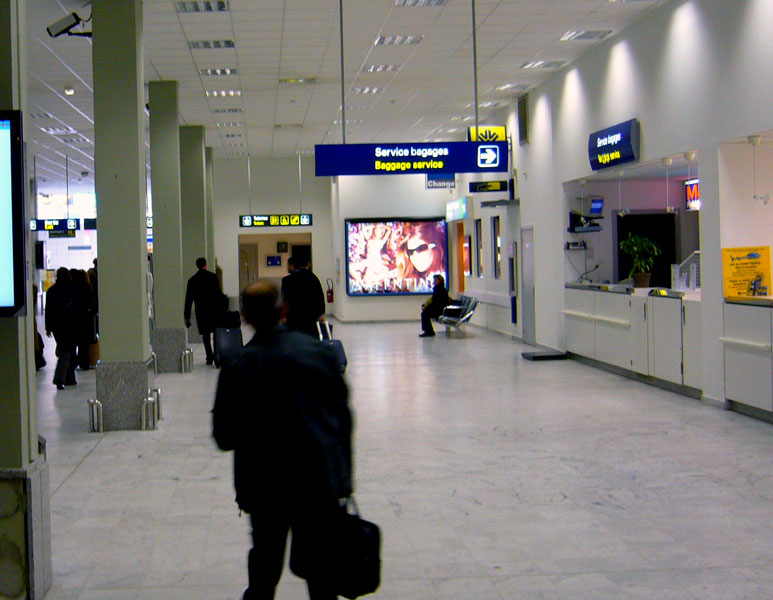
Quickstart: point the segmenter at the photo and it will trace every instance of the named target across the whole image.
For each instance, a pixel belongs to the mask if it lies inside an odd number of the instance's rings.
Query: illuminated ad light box
[[[0,317],[9,317],[24,316],[26,312],[26,241],[28,234],[25,214],[22,117],[20,111],[0,111]]]
[[[508,171],[508,157],[507,142],[440,142],[432,143],[354,144],[315,145],[315,173],[317,177],[346,175],[353,176],[384,175],[400,175],[434,173],[461,173],[504,172]]]
[[[701,206],[699,183],[701,181],[697,178],[684,181],[685,190],[686,210],[689,211],[695,211],[700,210]]]
[[[241,215],[239,218],[240,227],[287,227],[312,226],[312,214],[274,214],[272,215]]]
[[[480,128],[474,127],[469,127],[467,133],[468,141],[478,141],[482,142],[489,141],[506,141],[507,139],[506,126],[481,126]]]
[[[446,203],[446,220],[447,222],[463,220],[467,218],[467,210],[468,204],[466,196]]]
[[[441,218],[382,218],[378,219],[346,220],[346,258],[347,294],[351,296],[371,296],[428,294],[432,292],[434,275],[442,275],[448,283],[447,222]]]
[[[640,128],[638,119],[633,119],[590,134],[588,144],[588,152],[591,169],[595,171],[616,166],[627,163],[638,161],[639,157],[639,150]]]

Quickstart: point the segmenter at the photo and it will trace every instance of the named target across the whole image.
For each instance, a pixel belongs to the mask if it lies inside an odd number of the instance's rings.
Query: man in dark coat
[[[46,294],[45,321],[45,328],[48,338],[53,334],[56,344],[56,354],[58,358],[53,380],[58,390],[62,390],[66,386],[78,384],[75,377],[77,336],[76,313],[74,290],[69,271],[66,267],[60,267],[56,272],[56,281],[48,290]]]
[[[444,279],[441,275],[435,275],[433,279],[433,290],[432,297],[425,302],[422,306],[421,320],[423,333],[418,337],[430,337],[435,335],[434,329],[430,320],[438,317],[443,313],[443,309],[451,303]]]
[[[279,292],[275,286],[259,280],[244,290],[242,297],[243,319],[255,328],[255,336],[221,369],[213,412],[213,436],[220,450],[233,450],[236,501],[240,509],[250,514],[253,542],[248,559],[249,586],[243,600],[272,600],[281,575],[289,530],[318,540],[340,509],[338,500],[351,495],[351,415],[348,405],[348,392],[335,358],[326,346],[306,335],[290,331],[279,322],[283,308],[279,303]],[[338,596],[322,582],[310,577],[308,583],[310,600],[333,600]]]
[[[196,259],[197,272],[188,279],[185,300],[184,315],[186,327],[190,327],[191,308],[194,304],[198,331],[202,335],[206,356],[206,364],[213,364],[214,355],[212,349],[211,337],[216,327],[217,320],[223,309],[223,295],[216,275],[207,270],[207,260],[203,257]]]
[[[282,279],[282,298],[287,304],[286,326],[290,329],[317,337],[318,333],[316,324],[325,313],[325,302],[324,293],[320,281],[307,265],[298,265],[296,260],[292,256],[288,261],[288,268],[289,274]]]

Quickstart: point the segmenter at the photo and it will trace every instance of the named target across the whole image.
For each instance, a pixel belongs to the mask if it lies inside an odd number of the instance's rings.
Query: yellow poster
[[[742,296],[766,296],[771,295],[771,273],[770,246],[758,247],[722,248],[723,263],[724,297]]]
[[[481,126],[479,129],[475,127],[468,127],[468,140],[473,142],[478,141],[482,142],[487,141],[506,141],[507,139],[505,126]]]

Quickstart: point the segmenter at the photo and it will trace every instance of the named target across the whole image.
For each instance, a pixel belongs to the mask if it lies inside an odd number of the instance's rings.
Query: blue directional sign
[[[75,231],[80,229],[80,221],[77,219],[54,219],[38,220],[32,219],[30,222],[30,231],[54,231],[58,232]]]
[[[639,151],[640,128],[638,119],[633,119],[596,132],[591,133],[589,137],[588,148],[589,159],[591,168],[595,171],[638,160]]]
[[[359,175],[401,175],[406,174],[504,172],[508,170],[507,142],[438,142],[431,143],[352,144],[336,145],[316,145],[315,150],[316,176]]]

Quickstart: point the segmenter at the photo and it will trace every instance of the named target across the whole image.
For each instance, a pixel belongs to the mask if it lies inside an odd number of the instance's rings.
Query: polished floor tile
[[[773,436],[772,426],[572,361],[532,363],[520,358],[521,343],[471,326],[464,337],[417,338],[418,324],[336,324],[349,358],[348,379],[356,422],[355,455],[357,497],[364,516],[383,527],[383,584],[375,596],[383,600],[644,599],[768,598],[773,576]],[[156,432],[89,433],[86,399],[95,395],[94,371],[78,372],[79,386],[58,392],[50,382],[55,361],[52,344],[47,348],[49,364],[38,376],[40,434],[46,438],[51,475],[54,585],[46,600],[119,600],[237,599],[245,586],[250,527],[233,502],[231,455],[218,451],[210,438],[210,412],[218,371],[203,364],[203,347],[198,345],[193,373],[158,376],[156,384],[163,389],[164,418]],[[281,600],[306,598],[304,583],[286,571],[276,597]]]

